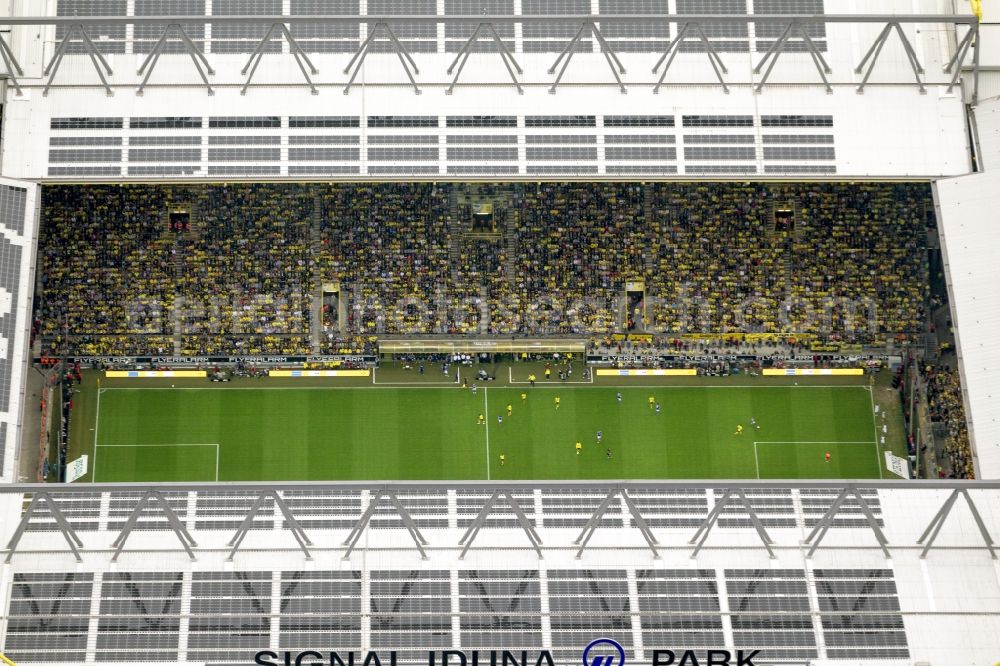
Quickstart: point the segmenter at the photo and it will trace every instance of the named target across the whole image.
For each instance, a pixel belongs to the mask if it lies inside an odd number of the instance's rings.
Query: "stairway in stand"
[[[518,248],[518,229],[520,228],[522,217],[521,210],[517,208],[513,208],[510,212],[511,218],[510,222],[503,231],[505,244],[505,263],[504,267],[506,272],[507,282],[513,284],[517,270],[516,260]]]
[[[322,314],[323,296],[322,289],[323,277],[314,265],[311,277],[311,295],[309,328],[311,353],[316,355],[321,353],[323,330],[323,321]],[[313,210],[310,217],[309,242],[312,257],[321,256],[322,244],[322,235],[321,231],[323,212],[320,196],[315,196]],[[342,329],[345,322],[340,321]]]
[[[187,305],[183,301],[183,294],[178,290],[174,296],[174,305],[171,315],[173,327],[173,355],[180,356],[183,352],[183,340],[182,332],[184,323],[181,317],[181,313]],[[170,245],[172,253],[174,268],[174,285],[180,284],[185,274],[185,259],[186,253],[181,238],[177,237]]]
[[[652,186],[650,184],[646,184],[643,189],[644,196],[643,203],[643,211],[645,222],[644,228],[648,229],[652,228],[653,223],[658,217],[654,206]],[[647,278],[651,277],[655,274],[657,262],[656,251],[660,244],[660,239],[651,239],[651,243],[644,243],[643,252],[643,256]]]
[[[449,237],[449,257],[452,266],[457,266],[461,255],[462,236],[468,229],[461,219],[458,197],[457,187],[452,187],[449,192],[449,205],[448,209],[449,221],[448,227]]]

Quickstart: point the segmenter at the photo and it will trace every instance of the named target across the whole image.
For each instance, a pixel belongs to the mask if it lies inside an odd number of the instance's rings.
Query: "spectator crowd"
[[[927,389],[927,402],[931,422],[943,426],[945,433],[944,452],[949,464],[951,478],[975,479],[975,473],[967,423],[965,418],[959,373],[948,366],[941,366],[927,366],[923,368],[923,374]]]
[[[735,183],[527,183],[487,189],[504,213],[495,233],[471,233],[461,205],[468,185],[435,183],[360,183],[356,184],[287,184],[60,186],[44,187],[37,315],[44,352],[59,355],[155,355],[356,353],[372,349],[376,335],[432,333],[515,335],[582,334],[602,336],[622,330],[625,317],[635,318],[639,329],[664,334],[736,332],[815,335],[832,341],[877,342],[922,331],[928,287],[925,241],[930,192],[925,184]],[[319,302],[321,284],[340,284],[334,313]],[[642,299],[631,313],[624,297],[625,282],[641,282]],[[186,210],[191,220],[179,227],[171,223],[171,211]]]

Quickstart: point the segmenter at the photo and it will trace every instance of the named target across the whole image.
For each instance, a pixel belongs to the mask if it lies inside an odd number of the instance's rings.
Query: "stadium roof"
[[[1000,277],[1000,267],[997,263],[996,222],[996,193],[1000,183],[1000,172],[990,172],[940,181],[934,185],[941,230],[942,245],[964,398],[978,474],[982,478],[1000,478],[1000,349],[996,334],[1000,321],[1000,296],[995,287]]]
[[[14,481],[20,439],[25,377],[29,360],[29,334],[31,323],[31,286],[33,282],[36,218],[37,186],[33,184],[0,177],[0,482]]]
[[[759,663],[992,665],[996,658],[998,578],[990,534],[1000,534],[1000,483],[913,483],[637,482],[625,483],[250,484],[193,486],[127,487],[20,486],[0,488],[1,542],[11,539],[25,506],[33,506],[26,531],[9,545],[0,583],[0,607],[10,609],[0,625],[9,655],[20,664],[121,660],[172,663],[249,663],[256,650],[400,650],[400,663],[426,663],[427,649],[551,649],[558,664],[579,663],[580,650],[593,638],[612,637],[624,645],[632,662],[649,661],[653,649],[761,649]]]
[[[793,4],[768,0],[729,14],[694,14],[704,6],[680,4],[660,13],[615,0],[575,3],[516,7],[511,1],[489,4],[485,14],[464,3],[427,4],[414,1],[366,5],[369,13],[309,15],[294,2],[285,16],[266,9],[277,4],[213,4],[213,13],[166,16],[164,2],[59,6],[66,16],[11,17],[10,69],[24,95],[13,94],[6,110],[4,174],[31,179],[104,180],[167,178],[457,178],[620,177],[672,178],[819,177],[928,178],[969,172],[963,101],[975,101],[980,42],[975,16],[944,14],[938,0],[906,3],[906,13],[867,13],[842,0]],[[166,143],[166,135],[227,143],[228,152]],[[650,145],[650,133],[673,142]]]

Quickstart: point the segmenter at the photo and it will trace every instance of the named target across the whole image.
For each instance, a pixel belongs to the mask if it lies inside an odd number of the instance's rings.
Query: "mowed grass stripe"
[[[112,389],[101,393],[98,440],[98,481],[205,481],[206,469],[200,455],[136,449],[129,460],[104,459],[105,445],[219,442],[219,481],[284,480],[486,480],[485,428],[489,429],[491,479],[509,479],[756,478],[758,464],[764,478],[826,478],[832,473],[852,478],[879,478],[875,446],[847,445],[836,453],[837,464],[817,466],[815,445],[790,445],[754,447],[754,441],[811,442],[867,442],[873,437],[870,398],[866,387],[781,387],[599,388],[550,384],[534,387],[490,387],[487,425],[475,423],[485,401],[482,387],[478,395],[452,388],[306,389],[194,389],[176,390]],[[650,394],[662,405],[660,415],[647,405]],[[751,415],[760,423],[759,431],[748,425]],[[744,426],[743,436],[733,435],[737,423]],[[575,441],[583,443],[581,456],[575,453]],[[553,403],[556,394],[562,399],[558,411]],[[499,466],[499,454],[506,455],[506,465]],[[601,444],[595,439],[598,429],[604,433]]]

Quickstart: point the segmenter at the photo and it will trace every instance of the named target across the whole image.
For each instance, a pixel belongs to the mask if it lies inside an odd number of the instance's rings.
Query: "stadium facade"
[[[400,663],[426,663],[428,651],[465,650],[551,651],[558,664],[576,664],[591,639],[612,638],[625,647],[627,663],[652,663],[655,649],[696,652],[761,649],[760,664],[987,666],[1000,660],[1000,575],[991,535],[1000,535],[1000,491],[993,482],[902,484],[605,484],[201,486],[58,488],[17,484],[28,366],[40,184],[157,181],[738,179],[933,180],[978,479],[1000,479],[996,392],[994,205],[1000,181],[1000,38],[996,3],[984,3],[981,22],[964,2],[917,0],[867,3],[840,0],[497,2],[226,0],[103,0],[91,2],[13,0],[3,5],[12,29],[0,34],[6,67],[0,179],[0,480],[0,541],[8,546],[0,572],[0,645],[18,664],[140,663],[245,664],[259,651],[398,652]]]

